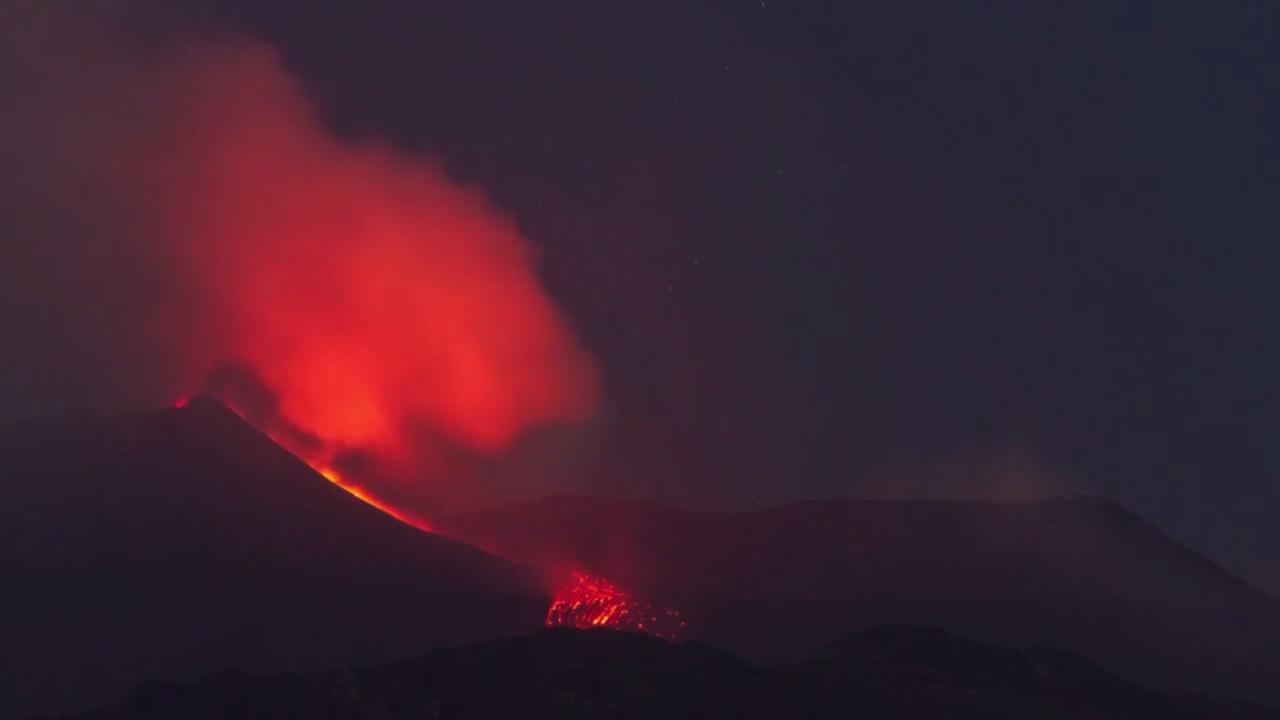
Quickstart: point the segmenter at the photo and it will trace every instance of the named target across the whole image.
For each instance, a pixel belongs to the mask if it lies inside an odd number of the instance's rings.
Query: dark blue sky
[[[1280,227],[1277,111],[1280,105],[1280,9],[1269,3],[1199,2],[976,3],[736,2],[377,2],[185,0],[184,15],[258,35],[280,48],[342,134],[381,136],[442,158],[452,174],[487,189],[542,251],[542,276],[604,368],[608,400],[590,441],[596,448],[559,487],[719,506],[864,493],[990,498],[1082,489],[1108,494],[1271,592],[1280,592],[1277,466],[1271,441],[1278,429],[1275,244]],[[993,466],[1031,475],[1026,484],[995,484],[979,477]],[[883,467],[916,468],[896,493]]]

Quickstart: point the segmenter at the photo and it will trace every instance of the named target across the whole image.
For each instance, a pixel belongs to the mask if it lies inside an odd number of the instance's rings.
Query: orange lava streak
[[[416,514],[401,510],[379,499],[360,486],[344,479],[337,471],[331,468],[313,467],[313,469],[326,479],[358,499],[381,511],[405,524],[426,532],[433,532],[431,525],[424,519]]]
[[[434,532],[429,522],[415,513],[400,509],[379,498],[363,486],[344,477],[339,471],[319,460],[307,457],[285,438],[270,428],[263,427],[231,402],[224,402],[224,406],[264,434],[271,440],[306,464],[313,470],[327,480],[356,498],[407,525],[426,532]],[[175,409],[181,410],[189,404],[190,397],[185,396],[174,402]]]

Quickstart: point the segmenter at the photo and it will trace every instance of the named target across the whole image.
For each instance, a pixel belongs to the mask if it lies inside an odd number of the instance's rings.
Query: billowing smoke
[[[536,256],[511,219],[477,189],[458,184],[433,160],[372,139],[348,140],[335,137],[273,49],[255,41],[149,33],[99,7],[92,21],[49,2],[9,5],[0,41],[1,103],[14,111],[0,123],[0,149],[23,182],[0,188],[13,257],[1,258],[20,275],[5,304],[40,308],[34,317],[12,319],[34,347],[13,361],[19,366],[61,363],[52,377],[90,377],[115,389],[93,400],[109,406],[123,396],[171,399],[203,389],[218,392],[295,449],[314,465],[364,472],[372,484],[428,481],[438,448],[477,454],[499,452],[534,425],[584,420],[594,408],[596,385],[593,362],[537,281]]]

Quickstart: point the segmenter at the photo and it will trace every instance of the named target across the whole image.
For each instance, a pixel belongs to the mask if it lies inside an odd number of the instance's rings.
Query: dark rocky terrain
[[[183,409],[114,418],[65,418],[26,423],[0,432],[0,674],[0,718],[69,711],[115,701],[148,679],[191,680],[229,666],[265,671],[313,669],[410,657],[438,644],[470,642],[540,629],[548,601],[539,579],[528,570],[465,545],[403,525],[335,487],[215,402],[194,402]]]
[[[1013,653],[921,631],[877,631],[834,645],[819,659],[812,650],[858,627],[930,625],[1006,647],[1055,647],[1095,659],[1109,670],[1153,690],[1280,703],[1280,604],[1104,498],[1076,498],[1029,504],[824,500],[747,513],[705,513],[599,498],[561,497],[436,519],[457,541],[404,526],[328,482],[217,403],[197,401],[184,408],[124,417],[49,419],[0,430],[0,587],[0,717],[66,713],[113,702],[144,682],[188,682],[231,666],[252,674],[214,676],[192,691],[159,684],[129,702],[134,703],[207,692],[266,693],[293,707],[306,687],[328,699],[335,674],[304,674],[337,667],[359,667],[360,691],[397,703],[393,680],[406,677],[405,702],[461,703],[457,716],[490,717],[521,705],[600,715],[617,692],[627,713],[695,716],[714,697],[775,713],[810,702],[816,709],[854,707],[924,718],[944,705],[993,715],[992,697],[1022,710],[1075,697],[1048,678],[1091,678],[1082,703],[1141,698],[1130,708],[1192,711],[1195,701],[1139,690],[1070,655],[1041,651]],[[375,666],[436,648],[525,635],[540,629],[550,601],[546,579],[568,569],[594,573],[654,606],[679,610],[687,638],[737,654],[621,636],[553,633],[434,653],[416,664]],[[915,642],[925,649],[923,676],[902,655]],[[971,663],[994,661],[992,687]],[[437,698],[414,688],[447,677]],[[355,717],[382,712],[360,699]],[[947,647],[957,648],[958,667],[946,666]],[[763,696],[740,688],[760,682]]]
[[[883,624],[935,625],[981,640],[1014,647],[1048,646],[1070,649],[1144,685],[1280,703],[1280,601],[1238,579],[1118,505],[1099,497],[1079,497],[1024,504],[842,500],[805,502],[754,512],[689,512],[656,505],[586,497],[557,497],[454,516],[441,521],[455,536],[506,557],[539,567],[575,567],[606,577],[653,602],[682,610],[691,637],[755,659],[789,659],[849,630]]]
[[[1245,704],[1157,694],[1118,678],[1078,655],[1047,649],[1016,651],[966,640],[930,627],[888,626],[849,636],[809,659],[782,665],[756,665],[697,643],[671,644],[646,636],[599,630],[550,629],[530,636],[434,651],[421,659],[324,673],[257,675],[229,671],[213,675],[193,686],[152,683],[119,704],[80,716],[81,720],[228,720],[282,718],[321,720],[455,718],[876,718],[922,720],[953,718],[1216,720],[1280,718],[1279,712]]]

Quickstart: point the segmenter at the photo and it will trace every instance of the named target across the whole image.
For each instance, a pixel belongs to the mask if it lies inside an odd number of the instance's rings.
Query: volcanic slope
[[[187,680],[228,667],[262,671],[314,669],[411,657],[435,645],[475,641],[539,629],[549,601],[533,572],[463,544],[404,525],[336,487],[213,400],[195,400],[184,408],[125,417],[40,420],[0,430],[0,716],[71,711],[117,699],[145,680]]]
[[[572,569],[601,575],[649,601],[678,609],[687,623],[685,635],[756,658],[791,658],[834,636],[879,624],[933,624],[982,640],[1006,645],[1063,647],[1095,659],[1111,671],[1151,686],[1280,703],[1280,602],[1236,578],[1111,501],[1091,496],[1022,504],[839,500],[794,504],[761,511],[737,513],[689,512],[656,505],[586,497],[556,497],[437,519],[445,531],[485,549],[536,566]]]

